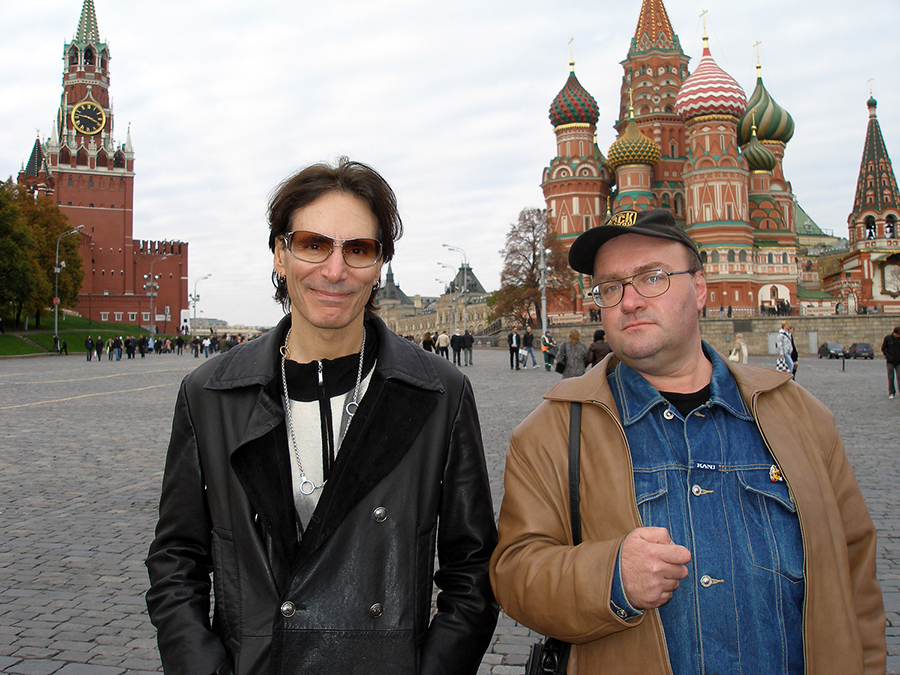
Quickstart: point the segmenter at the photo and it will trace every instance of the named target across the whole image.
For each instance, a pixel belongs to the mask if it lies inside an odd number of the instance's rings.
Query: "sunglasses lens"
[[[372,265],[379,259],[381,252],[381,244],[377,240],[371,239],[356,239],[345,241],[342,246],[344,260],[350,267],[367,267]]]
[[[296,258],[305,262],[316,263],[324,262],[329,256],[336,246],[340,248],[345,262],[351,267],[360,268],[370,267],[376,263],[380,257],[382,250],[381,243],[374,239],[357,239],[347,240],[338,244],[331,238],[317,233],[297,230],[288,234],[286,238],[288,242],[290,253]]]

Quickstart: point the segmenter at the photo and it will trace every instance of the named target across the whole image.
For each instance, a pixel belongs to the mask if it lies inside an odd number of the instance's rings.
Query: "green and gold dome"
[[[772,172],[777,163],[777,159],[773,152],[768,149],[758,140],[757,135],[756,126],[752,124],[751,131],[751,139],[742,149],[742,155],[746,160],[751,171],[758,172]]]
[[[754,116],[755,114],[756,136],[761,141],[778,141],[786,144],[792,137],[794,132],[794,122],[789,113],[775,102],[764,86],[761,75],[761,67],[757,63],[757,84],[748,102],[746,110],[740,120],[738,127],[739,144],[743,145],[750,142]]]
[[[660,158],[660,152],[657,144],[641,132],[634,120],[633,107],[629,107],[629,121],[625,130],[609,148],[607,160],[610,169],[614,170],[619,166],[627,164],[641,164],[656,165]]]

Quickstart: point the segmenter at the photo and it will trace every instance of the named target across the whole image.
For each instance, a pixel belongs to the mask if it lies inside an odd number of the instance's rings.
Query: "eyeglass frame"
[[[659,297],[665,294],[671,287],[671,276],[685,274],[693,274],[701,270],[694,269],[672,272],[668,272],[661,269],[651,269],[636,274],[626,278],[618,279],[609,279],[594,285],[591,289],[591,297],[595,305],[601,309],[610,309],[616,307],[624,300],[625,286],[631,285],[634,289],[641,297],[649,299]],[[634,279],[641,276],[654,273],[666,275],[667,285],[665,289],[656,295],[646,295],[640,291],[634,283]],[[596,290],[603,284],[611,282],[620,282],[622,286],[621,296],[616,303],[609,305],[601,305],[598,299],[600,294]]]
[[[326,261],[333,253],[335,247],[340,247],[343,262],[353,269],[366,269],[375,265],[382,259],[383,253],[383,243],[379,240],[374,238],[358,237],[350,239],[338,239],[316,232],[309,230],[293,230],[280,235],[285,250],[294,258],[302,262],[310,264],[320,264]],[[313,234],[331,242],[331,245],[325,258],[320,261],[315,261],[305,260],[294,254],[290,244],[292,235],[296,233],[302,233]],[[349,242],[354,242],[359,241],[376,242],[378,249],[377,254],[374,260],[370,264],[363,266],[357,266],[350,264],[345,255],[344,250],[344,245]]]

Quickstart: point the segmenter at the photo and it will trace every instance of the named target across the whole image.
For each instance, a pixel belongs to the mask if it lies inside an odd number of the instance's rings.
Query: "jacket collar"
[[[569,378],[561,381],[547,392],[543,397],[548,400],[566,402],[601,403],[616,411],[616,406],[607,380],[620,361],[614,354],[610,354],[582,377]],[[763,367],[746,365],[723,360],[716,351],[715,357],[730,371],[736,382],[742,398],[748,403],[756,396],[762,393],[773,390],[791,381],[791,375]],[[715,351],[707,344],[703,343],[704,350],[710,355]]]

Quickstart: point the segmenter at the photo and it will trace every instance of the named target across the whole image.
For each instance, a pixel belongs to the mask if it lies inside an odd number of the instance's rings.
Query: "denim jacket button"
[[[702,493],[702,489],[700,486],[696,484],[692,486],[691,491],[695,496],[700,496]]]
[[[700,583],[704,588],[708,588],[713,584],[712,578],[708,575],[703,575],[700,579]]]
[[[668,420],[672,420],[675,416],[673,412],[669,409],[666,409],[663,414],[663,417]]]

